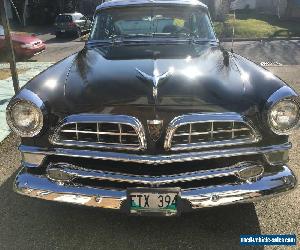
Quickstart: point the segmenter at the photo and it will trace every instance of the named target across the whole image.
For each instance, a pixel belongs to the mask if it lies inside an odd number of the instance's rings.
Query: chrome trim
[[[294,99],[290,98],[284,98],[274,103],[270,106],[268,110],[267,117],[268,124],[270,128],[275,134],[280,135],[289,135],[293,132],[299,127],[300,121],[300,112],[298,112],[297,121],[289,128],[284,130],[280,130],[273,127],[271,121],[271,112],[274,107],[278,104],[283,101],[288,101],[297,105],[299,110],[300,110],[300,106],[299,102]]]
[[[189,150],[205,148],[231,146],[238,145],[255,143],[261,140],[261,137],[258,131],[253,127],[251,123],[244,120],[242,116],[236,113],[229,113],[198,113],[180,116],[175,118],[171,121],[167,130],[166,135],[164,146],[166,150],[178,151],[179,150]],[[194,135],[205,135],[203,134],[211,135],[211,138],[216,133],[213,126],[215,122],[229,122],[233,123],[238,122],[242,123],[247,126],[252,133],[253,137],[252,139],[235,139],[223,141],[217,141],[198,143],[191,143],[191,136]],[[175,134],[175,133],[178,128],[185,125],[190,125],[190,129],[189,133],[185,134],[180,134],[180,136],[189,136],[189,143],[185,144],[179,144],[176,146],[172,146],[172,140],[174,136],[179,136]],[[212,123],[211,130],[207,132],[192,133],[191,128],[192,124],[196,124],[198,123]],[[217,132],[232,132],[232,137],[234,137],[234,132],[241,131],[240,129],[232,129],[230,130],[223,130]]]
[[[263,166],[260,164],[254,164],[250,162],[245,162],[244,164],[245,166],[237,173],[238,179],[246,181],[251,182],[261,177],[264,172],[265,171]]]
[[[158,93],[158,89],[159,85],[163,83],[169,79],[172,75],[174,72],[175,71],[171,69],[166,72],[162,74],[159,73],[157,65],[157,61],[155,59],[154,63],[154,67],[153,76],[149,75],[142,71],[137,68],[136,69],[139,74],[138,78],[141,77],[142,79],[143,80],[152,83],[153,87],[153,97],[156,101],[157,99]]]
[[[148,164],[163,164],[177,162],[182,162],[198,160],[204,160],[218,158],[239,156],[246,155],[266,154],[267,153],[288,150],[292,147],[292,143],[283,143],[285,144],[266,146],[260,147],[238,148],[234,148],[218,150],[214,150],[199,152],[180,153],[168,155],[143,155],[133,154],[114,152],[106,152],[86,150],[70,149],[61,148],[47,149],[36,147],[20,145],[19,150],[23,153],[41,154],[47,156],[52,155],[87,158],[103,160],[108,160],[126,162],[132,162]]]
[[[29,101],[34,104],[40,109],[44,112],[47,110],[45,110],[46,108],[44,103],[37,94],[25,88],[26,89],[23,89],[12,99],[11,104],[12,104],[16,101],[21,100],[25,100]]]
[[[122,182],[136,184],[147,184],[152,186],[156,186],[164,184],[183,182],[189,182],[191,181],[208,179],[220,177],[233,176],[239,177],[239,173],[254,166],[261,166],[255,162],[241,162],[229,167],[209,170],[205,170],[192,172],[187,172],[179,174],[171,175],[154,176],[144,175],[138,175],[128,174],[113,172],[94,170],[78,167],[67,163],[63,163],[51,164],[47,167],[47,177],[54,181],[55,179],[51,177],[50,171],[56,170],[66,175],[70,176],[70,180],[77,178],[89,179],[98,180],[105,180],[113,182]],[[57,179],[56,181],[62,181]]]
[[[267,103],[267,109],[271,106],[278,102],[279,100],[287,98],[299,98],[298,94],[292,89],[291,88],[287,86],[283,86],[276,91],[268,98]]]
[[[190,190],[180,196],[184,199],[188,199],[191,204],[193,209],[208,207],[213,207],[223,205],[228,205],[232,204],[253,202],[275,197],[283,194],[287,192],[291,191],[297,187],[297,179],[295,175],[287,166],[283,166],[281,171],[265,174],[262,178],[257,181],[253,182],[247,182],[240,185],[227,185],[215,187],[211,187],[202,189]]]
[[[28,168],[36,168],[42,165],[46,157],[47,156],[42,154],[28,153],[21,153],[22,157],[22,165],[23,165]]]
[[[266,154],[264,154],[264,158],[269,165],[274,166],[278,165],[282,165],[286,164],[289,160],[289,151],[287,150],[283,151],[273,152]],[[277,159],[275,158],[274,157],[274,156],[278,158]]]
[[[197,188],[190,190],[182,190],[181,195],[181,199],[188,201],[192,209],[217,206],[247,202],[253,202],[257,200],[269,198],[280,195],[297,187],[297,181],[293,172],[287,166],[283,166],[280,170],[273,171],[263,175],[259,180],[252,182],[246,182],[201,188]],[[95,188],[83,186],[64,185],[60,185],[50,180],[45,176],[31,174],[26,172],[23,167],[17,176],[14,185],[14,190],[20,194],[51,201],[65,202],[82,205],[102,208],[121,209],[126,201],[126,190],[112,190]]]
[[[11,100],[6,109],[6,119],[7,123],[12,131],[13,131],[17,134],[22,137],[33,137],[37,135],[41,132],[45,125],[44,122],[46,113],[46,109],[44,104],[42,100],[33,92],[29,90],[25,89],[22,89],[16,96],[16,97]],[[16,127],[11,116],[11,112],[15,105],[19,104],[20,103],[26,103],[32,106],[36,109],[39,114],[39,123],[37,127],[32,131],[27,132],[23,131]]]
[[[161,137],[163,125],[163,120],[147,120],[147,125],[150,138],[155,142]]]
[[[264,117],[264,118],[268,125],[267,127],[271,129],[275,134],[282,135],[288,135],[295,130],[285,132],[281,132],[277,130],[274,129],[271,124],[269,119],[269,115],[270,111],[274,105],[283,100],[290,100],[294,102],[300,107],[300,100],[299,96],[294,90],[287,86],[282,86],[282,87],[275,91],[268,99],[265,106]],[[298,124],[293,128],[295,129],[299,128],[300,124],[300,122],[298,119]]]
[[[146,139],[144,129],[141,123],[135,117],[122,115],[81,114],[77,115],[72,115],[65,118],[59,125],[55,130],[52,136],[50,136],[50,142],[55,145],[72,146],[80,147],[101,148],[109,149],[114,150],[130,150],[137,151],[146,149]],[[101,132],[99,124],[103,123],[118,124],[119,132]],[[119,143],[104,143],[100,142],[99,135],[114,135],[119,137]],[[77,126],[80,122],[80,124],[89,123],[95,123],[97,127],[97,131],[93,132],[85,131],[80,131]],[[79,133],[92,134],[97,135],[97,140],[94,144],[93,142],[79,141]],[[77,140],[60,140],[59,135],[60,132],[69,132],[76,133]],[[139,139],[139,144],[122,144],[122,136],[135,136]],[[133,128],[136,134],[122,133],[122,125],[127,125]],[[71,124],[76,124],[76,130],[63,130],[63,127]]]

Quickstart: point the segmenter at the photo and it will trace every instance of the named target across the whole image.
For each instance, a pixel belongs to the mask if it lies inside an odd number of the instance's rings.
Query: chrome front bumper
[[[204,187],[186,190],[182,190],[181,195],[182,201],[188,205],[184,208],[190,210],[207,207],[212,207],[237,203],[248,202],[252,202],[259,199],[272,197],[294,189],[297,185],[297,181],[293,172],[286,166],[274,168],[274,172],[265,172],[258,180],[251,182],[244,182],[215,186]],[[63,185],[52,181],[45,175],[36,175],[28,172],[26,168],[22,168],[15,181],[15,190],[20,194],[45,200],[63,202],[101,208],[120,209],[125,209],[127,205],[126,190],[115,190],[103,189],[85,186]],[[265,166],[265,168],[270,168],[270,166]]]

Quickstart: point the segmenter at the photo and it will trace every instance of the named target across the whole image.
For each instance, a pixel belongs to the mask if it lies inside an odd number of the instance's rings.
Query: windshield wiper
[[[168,39],[168,42],[172,41],[173,42],[186,42],[196,44],[212,42],[216,42],[214,40],[208,39],[201,39],[195,36],[191,35],[180,35],[161,33],[154,33],[152,34],[137,34],[121,35],[117,35],[111,36],[106,40],[92,40],[88,41],[88,44],[93,45],[100,45],[111,44],[139,42],[150,41],[149,38],[162,38]],[[143,38],[147,38],[149,39],[141,39]],[[178,41],[175,39],[179,39]]]
[[[134,39],[139,38],[140,41],[140,38],[151,38],[153,36],[150,34],[123,34],[121,35],[114,35],[109,37],[109,38],[113,43],[118,42],[132,41],[132,39]]]
[[[140,38],[147,37],[152,37],[152,34],[128,34],[126,35],[121,35],[125,38],[138,38],[136,37]]]
[[[189,42],[194,44],[205,43],[213,42],[214,40],[206,38],[200,38],[197,36],[190,34],[187,38],[187,39]]]

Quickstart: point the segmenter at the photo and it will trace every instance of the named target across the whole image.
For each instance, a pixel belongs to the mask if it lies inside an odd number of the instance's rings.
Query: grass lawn
[[[232,28],[234,24],[235,30],[235,38],[262,38],[266,37],[270,38],[275,37],[283,37],[283,38],[300,36],[300,21],[290,21],[279,19],[277,17],[260,14],[252,11],[244,11],[236,13],[236,20],[234,21],[233,14],[228,15],[224,22],[214,22],[215,29],[219,38],[232,38]]]
[[[1,69],[0,72],[0,80],[2,80],[6,79],[11,76],[10,70],[8,69]]]
[[[0,80],[4,80],[10,77],[11,77],[10,69],[0,69]],[[26,71],[24,70],[18,70],[19,75],[20,74]]]

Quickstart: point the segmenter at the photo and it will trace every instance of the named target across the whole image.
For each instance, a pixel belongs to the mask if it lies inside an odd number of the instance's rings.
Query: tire
[[[56,38],[61,38],[62,36],[61,32],[56,32],[55,34]]]

